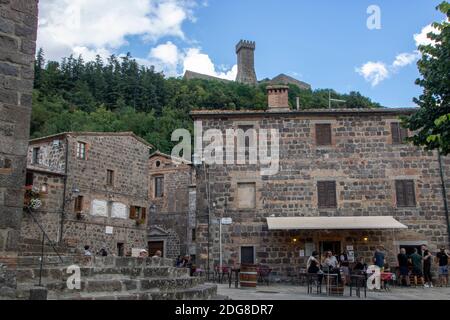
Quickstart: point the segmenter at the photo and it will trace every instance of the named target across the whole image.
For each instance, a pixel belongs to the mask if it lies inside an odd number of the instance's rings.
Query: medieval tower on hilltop
[[[241,40],[236,46],[236,51],[238,63],[238,72],[236,80],[237,82],[252,85],[257,85],[257,79],[255,69],[254,61],[255,61],[254,57],[254,53],[256,46],[255,42],[245,40]]]

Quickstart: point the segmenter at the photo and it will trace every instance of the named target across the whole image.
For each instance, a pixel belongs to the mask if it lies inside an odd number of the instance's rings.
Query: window
[[[34,176],[32,172],[27,172],[26,175],[26,184],[24,185],[29,186],[33,186],[34,180]]]
[[[254,264],[255,262],[254,251],[254,247],[252,246],[243,246],[245,247],[241,247],[241,264]]]
[[[196,241],[196,229],[195,228],[191,230],[192,238],[191,236],[192,241]]]
[[[317,183],[318,193],[318,204],[319,208],[336,208],[337,206],[336,191],[336,182],[334,181],[320,181]]]
[[[154,181],[155,191],[155,198],[159,198],[164,197],[164,177],[162,176],[157,176],[159,177],[155,177]]]
[[[256,184],[254,183],[238,183],[238,208],[243,209],[252,209],[256,207]]]
[[[5,157],[1,163],[0,161],[0,168],[3,169],[11,169],[12,167],[12,163],[10,159],[6,158]]]
[[[250,148],[252,147],[250,144],[250,143],[254,144],[256,142],[254,141],[250,141],[255,139],[252,138],[252,134],[253,134],[251,130],[254,130],[254,126],[252,125],[239,125],[238,128],[239,129],[243,131],[244,135],[245,159],[247,162],[250,158]],[[255,150],[252,150],[252,152],[255,152]],[[248,133],[250,135],[247,135],[247,131]]]
[[[130,207],[130,211],[129,218],[132,220],[140,220],[145,221],[147,217],[147,215],[146,208],[144,208],[136,206],[132,206]]]
[[[75,198],[74,209],[75,212],[78,213],[83,211],[83,196],[79,196]]]
[[[400,123],[393,123],[391,124],[392,142],[394,144],[405,144],[406,140],[406,139],[408,136],[408,130],[402,127],[401,127]]]
[[[331,124],[316,124],[316,144],[319,146],[327,146],[332,145],[332,141]]]
[[[32,158],[32,164],[39,164],[39,157],[40,149],[39,147],[35,147],[34,149],[33,147]]]
[[[107,170],[107,182],[106,182],[108,186],[113,186],[114,184],[114,171],[112,170]]]
[[[86,160],[86,143],[81,142],[77,142],[77,159],[84,160]]]
[[[397,180],[396,183],[396,190],[397,206],[400,207],[415,207],[416,205],[415,190],[414,181],[412,180]]]

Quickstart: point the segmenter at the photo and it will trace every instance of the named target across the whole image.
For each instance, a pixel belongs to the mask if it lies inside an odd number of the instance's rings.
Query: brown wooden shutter
[[[321,181],[317,183],[318,193],[318,204],[319,208],[323,208],[326,207],[327,203],[326,198],[326,183]]]
[[[317,124],[316,127],[316,141],[317,145],[322,146],[330,145],[332,144],[331,140],[331,125],[329,124]]]
[[[408,130],[399,126],[400,127],[399,131],[400,129],[400,143],[405,143],[407,138],[408,138]]]
[[[404,181],[402,181],[398,180],[397,182],[396,180],[396,192],[397,202],[397,206],[402,207],[406,206],[405,190]]]
[[[131,206],[130,209],[130,213],[129,218],[132,219],[136,219],[136,208],[135,206]]]
[[[141,211],[141,217],[140,219],[144,221],[145,221],[147,217],[146,208],[142,208]]]
[[[410,180],[404,182],[405,196],[406,200],[406,204],[408,207],[412,207],[416,206],[415,192],[414,187],[414,181]]]
[[[391,127],[392,141],[393,144],[397,144],[401,143],[401,139],[399,129],[399,123],[391,123]]]
[[[331,208],[333,208],[337,206],[336,191],[336,182],[328,182],[327,185],[327,206]]]

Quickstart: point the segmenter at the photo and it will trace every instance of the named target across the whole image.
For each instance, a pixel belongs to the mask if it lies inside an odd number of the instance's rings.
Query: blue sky
[[[95,52],[105,56],[112,53],[122,54],[128,51],[142,63],[151,64],[173,76],[181,75],[186,68],[228,78],[234,78],[236,59],[234,48],[239,39],[255,40],[258,46],[255,53],[257,77],[261,79],[285,73],[311,84],[313,88],[332,88],[342,93],[357,91],[388,107],[413,107],[412,98],[420,94],[421,89],[414,84],[415,79],[419,76],[416,65],[417,56],[415,34],[420,34],[425,27],[434,21],[441,20],[443,16],[434,9],[440,1],[424,0],[349,0],[345,1],[261,0],[210,0],[206,1],[182,0],[129,0],[126,5],[117,0],[92,0],[87,3],[83,0],[41,0],[40,32],[37,40],[47,53],[49,58],[56,59],[71,53],[82,53],[88,60]],[[366,23],[369,16],[366,9],[371,5],[377,5],[381,11],[381,30],[369,30]],[[81,26],[66,25],[72,16],[80,16]],[[405,59],[394,62],[402,54]],[[371,76],[378,76],[380,81],[375,81]]]

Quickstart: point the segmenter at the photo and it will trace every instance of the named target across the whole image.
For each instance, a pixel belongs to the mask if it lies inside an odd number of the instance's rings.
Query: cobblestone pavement
[[[227,296],[233,300],[352,300],[364,300],[363,292],[360,298],[354,296],[350,298],[350,292],[349,288],[345,288],[344,296],[339,297],[313,294],[308,296],[307,292],[307,288],[302,286],[272,284],[268,286],[264,285],[260,286],[256,289],[243,289],[229,288],[227,284],[218,284],[218,295]],[[412,288],[394,287],[387,291],[382,291],[378,292],[368,291],[366,300],[450,300],[450,287],[442,288]]]

